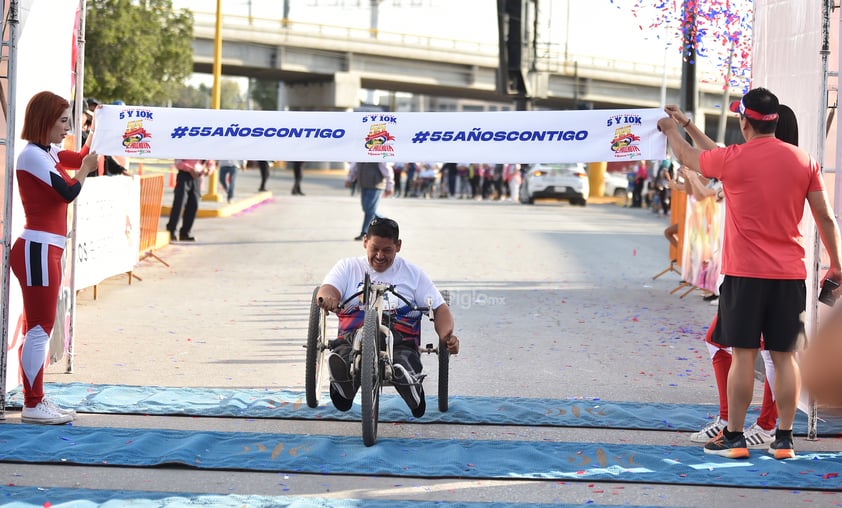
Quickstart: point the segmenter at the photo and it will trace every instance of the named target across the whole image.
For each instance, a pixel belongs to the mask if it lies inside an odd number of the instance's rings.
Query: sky
[[[724,84],[732,39],[737,57],[732,64],[732,86],[746,89],[750,70],[746,68],[747,53],[750,49],[750,19],[751,0],[539,0],[538,25],[543,41],[557,53],[581,57],[607,58],[676,69],[682,66],[681,39],[681,11],[685,1],[698,8],[699,46],[697,73],[703,80]],[[378,30],[497,44],[496,0],[381,0],[378,17]],[[289,18],[294,21],[339,26],[366,27],[370,25],[370,0],[289,0],[290,9]],[[283,18],[283,0],[222,0],[222,14],[274,19]],[[209,13],[214,13],[216,4],[211,0],[173,0],[174,7]],[[732,29],[724,34],[725,25]]]

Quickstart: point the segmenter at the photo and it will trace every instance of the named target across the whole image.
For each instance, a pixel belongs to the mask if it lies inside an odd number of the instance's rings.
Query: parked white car
[[[589,183],[585,163],[540,163],[530,165],[524,174],[519,195],[520,202],[526,204],[533,204],[535,199],[546,198],[568,200],[570,204],[586,206],[589,193]]]

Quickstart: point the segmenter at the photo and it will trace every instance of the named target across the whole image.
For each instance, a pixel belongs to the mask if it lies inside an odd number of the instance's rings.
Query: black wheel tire
[[[449,407],[448,395],[449,385],[449,361],[450,353],[440,343],[438,351],[438,408],[440,412],[447,412]]]
[[[368,305],[369,302],[367,301],[370,296],[370,291],[371,283],[370,274],[366,273],[364,277],[364,284],[362,289],[363,293],[362,295],[361,302],[364,305]]]
[[[438,352],[438,408],[440,412],[447,412],[449,405],[449,361],[450,353],[444,348],[443,344],[439,343]],[[441,294],[446,304],[450,307],[451,301],[449,291],[442,289]]]
[[[310,309],[308,329],[305,370],[305,388],[307,405],[311,408],[317,408],[320,401],[324,360],[324,354],[326,347],[326,342],[321,335],[321,322],[322,310],[317,304],[317,294],[319,287],[317,286],[313,292]]]
[[[361,366],[360,370],[361,384],[361,412],[363,441],[366,446],[371,446],[376,442],[381,385],[379,363],[379,350],[377,337],[379,330],[377,316],[369,309],[364,316],[363,333],[361,348]]]

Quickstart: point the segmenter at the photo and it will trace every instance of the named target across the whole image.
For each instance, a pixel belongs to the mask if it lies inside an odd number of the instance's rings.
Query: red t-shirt
[[[700,155],[700,169],[704,176],[718,179],[722,182],[728,209],[726,216],[721,273],[726,275],[768,279],[806,279],[804,240],[799,227],[808,193],[825,189],[819,165],[807,152],[773,137],[760,137],[743,144],[705,151]]]

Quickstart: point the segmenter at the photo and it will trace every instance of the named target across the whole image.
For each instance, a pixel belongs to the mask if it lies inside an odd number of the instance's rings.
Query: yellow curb
[[[158,231],[156,234],[156,242],[154,247],[149,250],[154,250],[159,249],[166,246],[170,244],[170,236],[168,231]]]
[[[231,203],[216,209],[210,209],[208,208],[202,209],[201,206],[197,212],[197,218],[208,218],[229,217],[255,205],[271,199],[272,195],[271,191],[264,191],[256,194],[248,198]],[[172,210],[171,206],[161,206],[161,216],[169,216]]]
[[[589,197],[587,200],[588,204],[614,204],[620,206],[624,205],[624,199],[619,197]],[[535,203],[542,202],[556,202],[560,200],[551,198],[535,198]]]
[[[599,204],[609,204],[614,203],[612,204],[622,205],[624,202],[624,198],[621,197],[606,196],[602,197],[588,197],[588,203]]]

